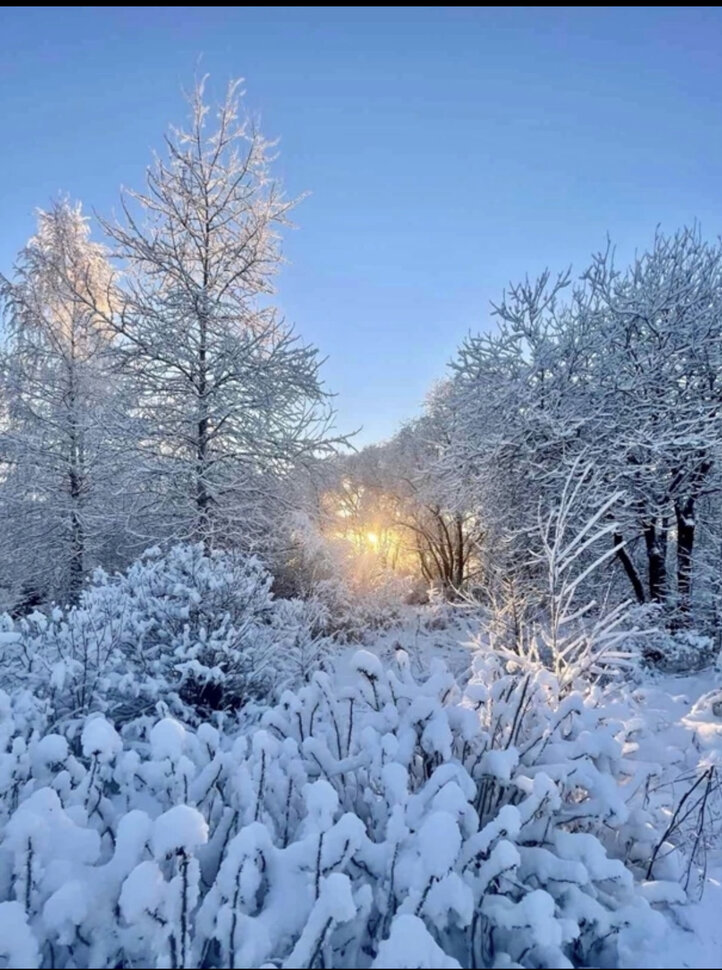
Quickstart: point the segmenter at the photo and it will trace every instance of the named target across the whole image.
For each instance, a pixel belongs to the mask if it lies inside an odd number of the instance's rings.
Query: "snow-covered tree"
[[[118,507],[116,488],[123,463],[120,434],[115,421],[119,383],[112,363],[112,335],[108,325],[113,277],[104,247],[90,240],[88,223],[79,206],[63,200],[38,215],[38,231],[18,257],[13,279],[1,281],[7,334],[3,357],[3,397],[4,417],[1,441],[3,472],[0,500],[3,508],[2,583],[39,602],[47,596],[76,596],[89,569],[96,565],[112,538]]]
[[[496,332],[467,337],[452,364],[450,377],[442,392],[430,398],[420,426],[432,456],[426,471],[442,506],[461,509],[484,543],[476,542],[474,573],[483,580],[484,596],[494,595],[501,586],[530,582],[530,548],[538,538],[537,518],[540,505],[551,508],[560,493],[569,467],[583,442],[580,435],[586,416],[580,377],[584,374],[583,337],[575,315],[560,300],[570,281],[567,273],[553,280],[545,273],[538,281],[513,286],[496,309],[499,325]]]
[[[696,523],[701,498],[719,491],[718,467],[722,449],[722,246],[704,243],[697,229],[684,229],[669,237],[658,231],[651,248],[636,258],[626,272],[615,269],[610,249],[596,257],[586,275],[592,291],[596,330],[599,335],[597,386],[610,418],[599,460],[626,491],[629,532],[644,539],[648,572],[648,596],[654,602],[665,602],[675,591],[668,575],[667,548],[670,537],[676,542],[676,604],[686,613],[690,604]]]
[[[311,460],[326,445],[331,409],[319,375],[320,362],[316,349],[300,342],[269,302],[280,261],[279,234],[294,203],[286,199],[269,170],[273,148],[243,109],[238,81],[231,84],[215,115],[211,117],[201,81],[190,95],[190,123],[187,130],[172,129],[166,139],[166,153],[149,168],[145,192],[127,192],[123,199],[124,221],[105,225],[125,270],[122,308],[112,322],[120,337],[120,351],[139,395],[138,413],[145,426],[138,444],[138,473],[154,535],[199,539],[206,543],[248,541],[264,497],[272,486],[300,464]]]
[[[608,513],[620,526],[609,534],[622,580],[628,581],[639,603],[651,602],[690,611],[695,539],[701,531],[703,556],[717,558],[720,542],[713,538],[719,503],[720,416],[722,360],[722,248],[702,241],[697,230],[682,230],[671,237],[658,232],[651,247],[622,272],[614,267],[611,249],[597,256],[574,287],[569,273],[512,286],[495,310],[500,323],[497,332],[467,338],[453,364],[450,394],[456,416],[438,466],[452,494],[465,484],[489,528],[485,544],[487,574],[499,573],[504,582],[528,582],[528,552],[535,549],[537,509],[552,506],[561,494],[568,472],[580,458],[594,467],[584,501],[578,504],[579,524],[614,493],[619,497]],[[672,547],[677,556],[676,585],[668,574]],[[710,569],[700,560],[700,576],[710,577]]]

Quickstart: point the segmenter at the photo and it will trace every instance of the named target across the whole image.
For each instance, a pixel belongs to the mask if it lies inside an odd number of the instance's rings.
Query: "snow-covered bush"
[[[539,549],[530,551],[530,573],[523,582],[513,575],[496,584],[487,609],[487,633],[494,650],[514,663],[518,659],[533,668],[542,663],[553,673],[563,693],[582,685],[636,676],[640,666],[640,642],[645,632],[631,632],[632,622],[629,602],[610,603],[606,594],[600,597],[589,579],[598,580],[601,569],[620,549],[615,538],[617,526],[610,512],[619,495],[609,496],[589,509],[585,492],[594,470],[578,460],[573,463],[557,500],[545,515],[540,507],[537,528]],[[585,517],[579,522],[577,506],[584,507]]]
[[[713,638],[695,630],[682,628],[670,632],[662,629],[657,629],[645,641],[643,656],[648,663],[664,671],[678,673],[687,673],[699,670],[713,662],[715,658],[715,644]]]
[[[668,673],[690,673],[714,664],[717,649],[714,637],[690,625],[690,617],[675,613],[660,604],[648,603],[636,606],[627,613],[626,624],[628,632],[628,644],[647,668]]]
[[[348,642],[360,643],[373,638],[378,630],[391,628],[401,620],[412,586],[408,578],[395,576],[388,571],[375,576],[373,582],[367,587],[351,583],[344,577],[339,575],[319,580],[311,589],[312,598],[324,604],[330,618],[331,629],[338,638]]]
[[[187,721],[219,710],[234,711],[251,699],[266,698],[279,688],[304,681],[315,670],[329,643],[323,632],[328,618],[319,603],[273,599],[271,592],[272,577],[256,558],[220,552],[205,553],[201,545],[174,546],[166,555],[152,549],[121,575],[111,576],[99,571],[74,608],[53,610],[50,616],[34,612],[3,633],[0,648],[9,683],[31,689],[37,697],[47,699],[58,719],[101,710],[121,722],[155,709],[160,700],[176,715]]]
[[[102,714],[86,719],[78,747],[57,733],[40,738],[17,703],[0,697],[0,802],[4,820],[0,864],[0,917],[18,924],[20,953],[44,966],[273,967],[555,967],[624,965],[630,949],[665,925],[650,903],[682,891],[659,881],[638,886],[634,860],[646,855],[658,834],[640,796],[652,769],[625,756],[626,729],[594,694],[560,693],[555,677],[543,668],[509,671],[492,654],[480,658],[464,695],[442,664],[417,683],[401,650],[393,670],[368,651],[354,657],[350,684],[319,672],[297,692],[286,691],[255,728],[226,735],[204,722],[194,729],[168,717],[118,733]]]

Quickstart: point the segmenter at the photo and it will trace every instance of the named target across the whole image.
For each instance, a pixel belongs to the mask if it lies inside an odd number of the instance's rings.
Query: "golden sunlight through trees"
[[[349,565],[355,573],[363,574],[368,578],[371,574],[386,570],[414,576],[418,571],[418,564],[413,546],[409,544],[409,537],[402,525],[397,522],[398,516],[393,497],[349,479],[344,478],[337,489],[324,493],[321,502],[325,524],[323,531],[327,539],[340,542],[346,545],[354,562]]]
[[[392,491],[370,481],[368,474],[357,479],[346,475],[320,497],[322,530],[325,539],[335,545],[344,562],[344,569],[361,587],[372,587],[383,573],[445,590],[447,595],[453,595],[476,570],[476,554],[484,532],[476,517],[443,507],[434,497],[420,494],[413,489]]]

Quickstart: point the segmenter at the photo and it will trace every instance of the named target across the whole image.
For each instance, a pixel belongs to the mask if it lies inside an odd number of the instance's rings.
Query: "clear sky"
[[[509,280],[553,266],[579,265],[612,234],[623,253],[646,244],[658,223],[669,230],[697,218],[710,238],[722,229],[722,10],[711,8],[516,8],[181,8],[1,8],[0,14],[0,271],[6,271],[33,228],[33,211],[64,191],[105,215],[117,206],[119,184],[141,187],[145,168],[168,123],[185,117],[180,87],[190,85],[197,70],[210,72],[217,91],[233,76],[245,77],[249,106],[261,114],[264,132],[281,138],[278,169],[291,193],[311,192],[295,215],[299,228],[286,238],[287,265],[279,281],[279,302],[289,319],[328,356],[324,375],[336,393],[341,429],[364,425],[361,442],[388,436],[413,413],[467,331],[492,327],[489,306]]]

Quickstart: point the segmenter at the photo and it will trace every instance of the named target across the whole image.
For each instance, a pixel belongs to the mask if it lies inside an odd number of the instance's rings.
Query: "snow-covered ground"
[[[682,907],[673,907],[671,913],[673,923],[666,938],[651,946],[648,952],[640,952],[639,961],[633,965],[639,968],[719,968],[722,964],[722,870],[718,869],[707,877],[705,891],[701,901]]]

